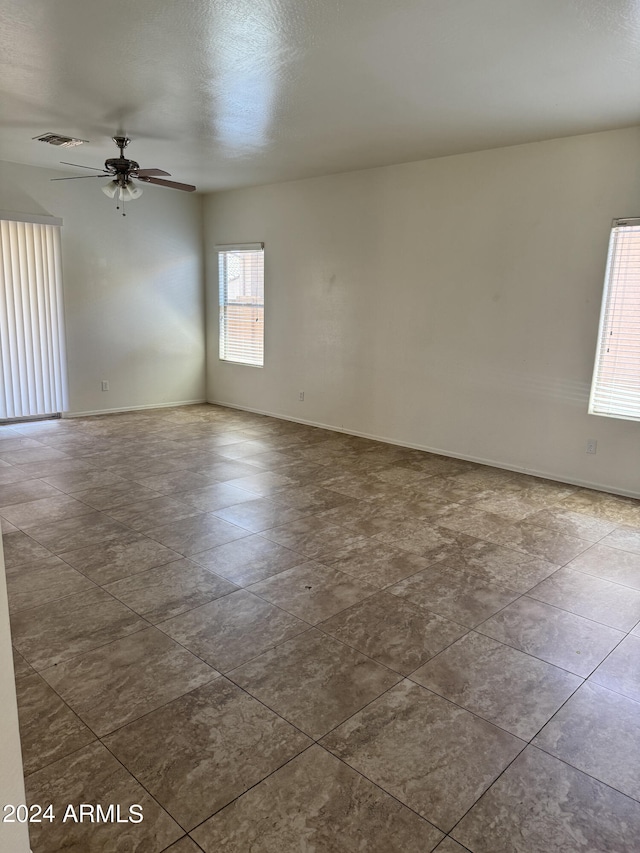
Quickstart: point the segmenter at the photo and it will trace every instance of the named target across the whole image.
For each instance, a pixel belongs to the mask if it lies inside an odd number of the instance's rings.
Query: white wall
[[[50,182],[51,177],[60,177],[63,173],[10,163],[0,162],[0,210],[62,217],[63,267],[71,412],[89,412],[205,399],[201,215],[201,198],[159,187],[144,187],[144,196],[127,206],[125,218],[115,211],[115,203],[99,191],[105,180],[96,179]],[[109,380],[111,390],[102,393],[100,380]]]
[[[640,128],[551,141],[277,185],[212,194],[205,202],[209,320],[208,399],[559,478],[640,496],[640,424],[586,415],[610,225],[614,217],[640,215]],[[220,363],[217,357],[217,275],[213,244],[264,240],[266,275],[266,356],[263,370]],[[597,456],[585,454],[586,439],[598,439]],[[298,391],[305,390],[305,402],[298,402]]]
[[[20,805],[26,803],[18,723],[17,708],[10,631],[2,538],[0,535],[0,769],[0,815],[4,815],[4,804]],[[15,853],[28,853],[29,849],[27,825],[16,823],[0,823],[0,850]]]

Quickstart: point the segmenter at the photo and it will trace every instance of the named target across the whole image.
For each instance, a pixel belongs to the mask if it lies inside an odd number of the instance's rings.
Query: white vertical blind
[[[7,419],[57,413],[68,409],[60,244],[60,228],[56,225],[4,220],[0,224],[0,419]]]
[[[264,248],[262,244],[218,247],[219,283],[219,356],[222,360],[261,367],[264,363]]]
[[[614,220],[610,240],[596,356],[588,413],[625,419],[640,420],[640,219]]]

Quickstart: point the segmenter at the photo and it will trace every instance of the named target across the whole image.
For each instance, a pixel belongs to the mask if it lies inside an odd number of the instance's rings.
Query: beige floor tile
[[[19,433],[15,432],[12,434],[0,435],[0,459],[6,451],[8,451],[42,447],[43,445],[36,440],[22,436]]]
[[[107,515],[90,510],[90,513],[79,518],[72,518],[45,525],[29,528],[29,536],[50,550],[57,554],[96,544],[106,543],[124,533],[128,529]]]
[[[187,559],[180,559],[147,571],[136,574],[106,585],[105,589],[135,612],[139,614],[152,623],[163,621],[228,594],[237,589],[235,585]]]
[[[341,723],[400,680],[400,676],[334,639],[315,630],[311,630],[294,638],[232,671],[229,676],[237,684],[306,734],[316,740]]]
[[[35,670],[31,667],[21,654],[14,648],[12,647],[14,672],[15,679],[23,678],[34,674]]]
[[[122,533],[112,536],[108,542],[61,553],[59,557],[101,586],[106,584],[173,561],[182,559],[181,555],[138,533],[124,529]]]
[[[47,669],[41,673],[43,677],[90,728],[101,737],[194,689],[218,677],[218,673],[157,629],[149,628]]]
[[[428,559],[431,564],[436,562],[457,556],[462,549],[469,547],[478,541],[475,537],[440,526],[431,519],[426,521],[418,520],[407,522],[393,530],[389,530],[383,533],[376,534],[375,538],[383,543],[395,546]]]
[[[383,470],[372,474],[373,478],[381,481],[381,482],[396,486],[411,487],[422,483],[431,475],[425,471],[420,471],[400,466],[393,466]]]
[[[621,642],[596,670],[588,681],[596,684],[622,694],[640,703],[640,636],[629,635]]]
[[[320,559],[363,539],[360,535],[315,516],[311,516],[264,531],[263,536],[301,554],[310,559]]]
[[[629,527],[621,526],[600,540],[600,544],[636,554],[640,556],[640,529],[637,527]]]
[[[464,848],[450,837],[446,837],[438,846],[436,849],[436,853],[468,853],[467,848]]]
[[[17,531],[3,534],[3,544],[5,565],[7,569],[19,567],[51,556],[51,552],[24,532],[15,530]]]
[[[93,466],[87,461],[80,459],[75,459],[68,456],[62,459],[58,458],[44,461],[38,461],[19,465],[19,469],[26,477],[33,478],[42,478],[62,473],[74,472],[92,470]]]
[[[222,447],[217,451],[222,457],[230,459],[243,459],[247,457],[260,455],[269,452],[270,448],[265,441],[257,439],[249,439],[244,441],[231,444]],[[277,464],[281,457],[278,455],[272,460]]]
[[[22,756],[25,776],[96,740],[96,736],[46,683],[37,673],[17,680],[16,687]]]
[[[525,521],[513,523],[502,531],[490,534],[483,537],[489,541],[519,550],[532,555],[537,556],[562,566],[590,547],[589,541]]]
[[[93,488],[72,493],[74,498],[99,511],[107,511],[137,503],[146,500],[151,500],[159,496],[159,493],[137,483],[125,480],[121,483],[103,487]]]
[[[279,504],[290,507],[304,513],[315,513],[335,508],[349,503],[351,499],[334,491],[315,485],[301,485],[303,486],[285,487],[270,498]]]
[[[105,742],[109,749],[171,815],[186,829],[190,830],[277,769],[309,745],[309,739],[226,679],[220,678],[135,721],[107,738]]]
[[[308,629],[309,625],[247,591],[242,590],[223,597],[160,624],[162,630],[219,671],[226,672]]]
[[[442,561],[443,570],[448,566],[468,570],[488,581],[497,583],[519,592],[526,592],[560,568],[555,564],[541,558],[488,542],[479,541],[464,549],[457,554]]]
[[[587,677],[624,637],[622,632],[524,596],[479,626],[477,630],[483,634],[582,677]]]
[[[616,522],[595,518],[568,510],[556,506],[548,509],[544,509],[529,516],[526,520],[530,523],[547,528],[594,543],[602,539],[612,532],[616,527]]]
[[[204,512],[213,512],[228,507],[235,506],[247,501],[252,501],[256,499],[256,494],[228,483],[209,482],[206,486],[193,490],[182,492],[179,496],[180,500],[199,509]]]
[[[584,684],[537,736],[533,742],[536,746],[636,800],[640,800],[640,764],[637,757],[640,752],[640,703],[592,683]]]
[[[92,853],[96,851],[103,853],[159,853],[183,834],[182,830],[132,776],[122,766],[101,743],[94,743],[61,759],[28,777],[26,781],[27,803],[52,804],[56,821],[30,824],[29,831],[32,848],[39,853]],[[110,804],[119,805],[122,819],[129,818],[131,805],[142,806],[143,821],[136,823],[62,821],[69,803],[77,810],[79,803],[100,804],[106,810]]]
[[[241,539],[192,555],[191,559],[202,566],[240,586],[247,586],[304,562],[305,558],[299,554],[258,535],[250,535]]]
[[[210,484],[210,479],[190,470],[178,470],[178,471],[154,475],[148,477],[138,478],[137,481],[141,485],[154,492],[166,495],[179,494],[185,492],[189,492],[204,488]]]
[[[60,496],[61,492],[57,489],[41,480],[33,479],[6,485],[0,485],[0,508],[44,498]]]
[[[202,848],[197,845],[191,838],[185,837],[177,842],[166,850],[165,853],[201,853]]]
[[[147,531],[147,535],[169,548],[187,556],[194,554],[248,535],[248,531],[224,521],[208,512],[160,526]]]
[[[259,453],[255,453],[241,457],[235,457],[240,458],[245,462],[265,470],[279,470],[279,468],[289,464],[297,458],[294,451],[289,452],[272,450]],[[231,453],[239,446],[237,445],[232,448],[224,448],[219,451],[221,455],[228,456],[232,459]]]
[[[561,501],[561,505],[569,510],[614,522],[618,524],[632,524],[637,526],[640,521],[640,505],[637,500],[625,498],[601,492],[585,489],[580,489]]]
[[[499,516],[511,521],[521,521],[533,517],[542,510],[545,504],[545,500],[538,500],[524,491],[506,492],[499,491],[497,492],[489,492],[473,502],[473,508],[488,513]]]
[[[0,459],[13,465],[20,466],[25,464],[52,461],[66,461],[69,457],[60,451],[54,449],[43,445],[38,445],[35,447],[25,449],[7,450],[3,450],[0,446]]]
[[[14,614],[11,619],[13,643],[17,649],[36,670],[40,670],[101,646],[146,627],[147,623],[118,601],[100,588],[71,596]]]
[[[21,468],[9,465],[9,463],[4,463],[0,461],[0,484],[5,485],[26,481],[32,479],[32,475],[28,473]]]
[[[565,671],[474,632],[470,632],[443,651],[411,675],[411,679],[477,715],[525,740],[530,740],[582,683],[582,679]]]
[[[14,613],[95,588],[93,582],[54,555],[14,568],[6,569],[6,579],[10,613]]]
[[[323,739],[322,745],[366,777],[447,833],[525,746],[523,742],[500,729],[420,687],[405,681],[393,688]]]
[[[250,591],[311,624],[320,622],[373,594],[376,588],[355,579],[350,576],[318,563],[311,561],[284,571],[272,577],[251,586]]]
[[[529,591],[528,596],[623,631],[629,631],[640,619],[640,590],[633,589],[580,572],[565,569],[560,570]]]
[[[82,471],[54,474],[41,479],[52,486],[65,493],[73,495],[75,492],[115,485],[123,482],[122,478],[110,472],[97,469],[91,469]]]
[[[476,538],[494,542],[505,536],[505,532],[511,530],[513,521],[500,515],[479,509],[474,506],[457,507],[449,510],[438,519],[439,525],[444,528],[466,534]]]
[[[466,632],[467,628],[426,611],[396,596],[382,592],[374,595],[338,614],[317,626],[323,631],[392,669],[405,675],[413,671],[456,640]]]
[[[341,464],[336,468],[332,466],[324,468],[324,473],[320,472],[316,475],[319,483],[324,488],[350,498],[368,500],[401,497],[403,492],[403,487],[399,485],[394,485],[373,479],[371,475],[364,473],[354,473],[348,470],[348,466]]]
[[[165,524],[174,523],[180,520],[196,516],[202,513],[201,509],[184,501],[180,494],[180,500],[166,496],[144,501],[120,508],[110,510],[109,515],[126,527],[144,533]]]
[[[262,473],[236,479],[228,482],[227,486],[242,489],[263,497],[268,497],[287,487],[294,486],[297,484],[297,480],[291,477],[275,471],[267,471]]]
[[[528,747],[453,831],[454,837],[475,853],[590,853],[609,851],[617,853],[636,853],[640,827],[640,804],[533,747]]]
[[[278,468],[277,473],[277,477],[285,477],[300,485],[317,483],[320,484],[320,479],[325,476],[326,470],[324,466],[319,465],[300,459]],[[239,485],[238,481],[229,481],[235,485]]]
[[[21,529],[27,529],[53,522],[90,514],[93,510],[84,503],[70,496],[60,493],[56,496],[38,499],[3,507],[0,511],[1,515],[8,521]]]
[[[387,533],[391,535],[409,519],[415,517],[408,514],[406,501],[398,497],[391,495],[385,498],[379,496],[374,499],[353,501],[330,510],[323,511],[320,516],[326,521],[346,528],[353,532],[364,536],[371,537]]]
[[[640,555],[631,552],[610,547],[601,543],[597,543],[569,563],[567,568],[594,576],[640,590]]]
[[[388,546],[371,539],[366,539],[355,543],[325,558],[325,564],[357,579],[379,588],[387,587],[426,568],[430,564],[427,559],[392,546]]]
[[[298,853],[302,848],[319,853],[336,853],[336,839],[343,839],[344,849],[364,851],[368,853],[427,853],[433,849],[442,835],[435,828],[318,746],[312,746],[194,831],[193,835],[207,853],[215,853],[223,849],[232,853],[243,853],[255,849],[268,853]]]
[[[254,496],[253,500],[247,501],[234,506],[230,506],[214,511],[217,517],[254,533],[259,533],[274,527],[292,522],[304,517],[305,513],[291,507],[275,503],[271,500]]]
[[[520,594],[501,585],[486,580],[472,572],[447,566],[445,561],[444,565],[436,564],[389,588],[388,592],[403,598],[431,612],[470,628],[474,627],[515,600]]]
[[[226,482],[246,476],[251,476],[255,474],[262,473],[264,469],[257,465],[249,464],[242,461],[233,461],[228,459],[224,461],[218,461],[209,463],[201,459],[199,463],[188,467],[211,480],[209,481]]]

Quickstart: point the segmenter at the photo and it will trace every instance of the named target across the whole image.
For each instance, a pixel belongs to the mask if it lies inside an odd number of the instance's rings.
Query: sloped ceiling
[[[133,138],[128,154],[144,167],[160,167],[205,191],[294,179],[640,124],[640,0],[276,0],[1,0],[0,159],[63,169],[60,160],[99,167],[117,152],[109,138],[119,131]],[[47,130],[89,139],[89,144],[66,151],[31,140]]]

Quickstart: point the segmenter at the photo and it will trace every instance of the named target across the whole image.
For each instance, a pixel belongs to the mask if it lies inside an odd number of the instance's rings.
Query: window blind
[[[640,219],[614,220],[610,239],[596,356],[588,413],[625,419],[640,420]]]
[[[244,244],[242,245],[218,247],[219,285],[219,355],[221,360],[261,367],[264,362],[264,244]]]
[[[56,225],[19,221],[0,220],[0,419],[6,419],[58,413],[67,409],[67,387],[60,249],[60,228]]]

